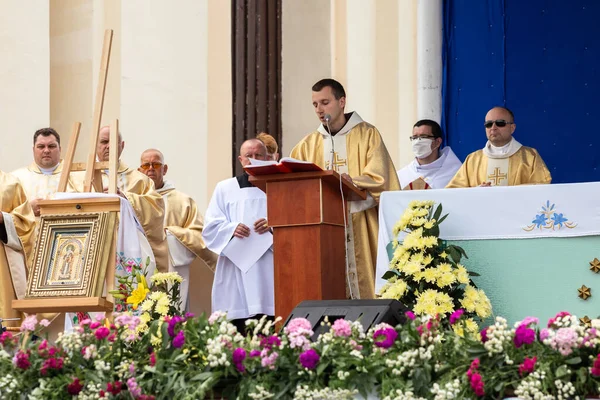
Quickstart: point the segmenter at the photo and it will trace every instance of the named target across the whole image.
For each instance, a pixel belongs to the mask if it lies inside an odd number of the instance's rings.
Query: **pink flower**
[[[564,357],[572,353],[573,349],[578,347],[578,335],[576,331],[571,328],[559,328],[556,332],[555,336],[551,340],[550,345],[553,349],[558,350]]]
[[[375,331],[373,335],[374,343],[377,347],[386,349],[392,347],[398,335],[395,329],[390,326],[388,327],[384,327]]]
[[[519,373],[522,377],[525,373],[532,373],[534,370],[537,359],[537,357],[530,358],[526,357],[525,358],[522,364],[520,364],[519,369]]]
[[[335,335],[339,337],[350,337],[352,333],[351,324],[347,321],[343,319],[337,319],[332,326],[332,329]]]
[[[525,344],[532,344],[535,340],[535,330],[531,329],[524,325],[520,325],[515,332],[515,336],[513,340],[516,348],[519,348]]]
[[[155,366],[156,362],[156,356],[155,352],[153,352],[150,354],[149,361],[150,366]]]
[[[137,398],[141,396],[142,392],[134,377],[132,377],[127,380],[127,387],[130,393],[133,398]]]
[[[450,315],[449,320],[450,324],[453,325],[461,318],[464,313],[464,310],[460,309],[459,309],[455,311]]]
[[[598,355],[594,361],[593,365],[591,369],[591,375],[595,377],[600,377],[600,354],[598,354]]]
[[[74,396],[79,394],[83,388],[83,386],[79,380],[78,378],[74,378],[74,380],[68,385],[67,386],[67,391],[70,395]]]
[[[39,323],[40,325],[44,327],[48,327],[50,324],[50,322],[46,319],[42,319]]]
[[[177,335],[173,338],[172,344],[174,348],[180,348],[184,345],[185,341],[185,335],[183,331],[184,330],[180,330]]]
[[[94,330],[101,326],[100,322],[94,321],[96,322],[92,322],[89,327],[90,327],[90,329]]]
[[[548,329],[545,328],[540,331],[540,340],[543,341],[547,338],[548,338],[550,334]]]
[[[252,350],[249,355],[249,357],[253,358],[256,357],[260,356],[261,352],[262,351],[256,350]]]
[[[26,331],[34,331],[38,321],[35,314],[31,314],[33,315],[28,315],[22,323],[20,328],[21,332]]]
[[[483,329],[480,332],[481,339],[482,343],[486,343],[488,341],[487,332],[488,328],[487,327]]]
[[[63,358],[49,358],[44,361],[44,362],[40,370],[40,374],[43,376],[47,375],[48,371],[51,370],[57,370],[57,371],[62,369],[64,364]]]
[[[261,363],[262,367],[273,369],[275,368],[275,363],[278,358],[278,353],[276,352],[270,352],[266,349],[264,349],[261,353]]]
[[[307,331],[312,331],[312,325],[307,319],[303,318],[293,318],[285,328],[285,333],[289,334],[290,333],[303,333]]]
[[[519,326],[525,326],[527,327],[532,324],[536,324],[539,322],[538,318],[532,317],[527,317],[519,323]]]
[[[14,345],[16,341],[14,338],[12,333],[8,331],[6,331],[0,334],[0,344],[3,346],[10,346]]]
[[[416,318],[416,314],[415,316],[414,312],[410,311],[406,311],[405,314],[410,320],[415,320]]]
[[[300,362],[303,367],[309,369],[314,369],[318,363],[320,359],[320,357],[318,353],[313,349],[309,349],[300,354],[299,359]]]
[[[275,346],[280,346],[281,342],[279,338],[275,335],[270,335],[272,336],[264,337],[261,341],[260,346],[263,348],[271,349]]]
[[[110,330],[107,328],[103,326],[102,326],[95,331],[95,335],[96,339],[101,340],[105,338],[110,334]]]
[[[553,327],[557,319],[562,318],[566,316],[570,316],[571,315],[569,312],[563,311],[558,313],[557,313],[555,317],[554,318],[550,318],[548,322],[548,328]]]
[[[26,370],[31,366],[31,362],[29,360],[29,353],[24,352],[20,349],[15,355],[12,360],[14,365],[18,368],[25,370]]]
[[[485,395],[484,384],[482,377],[477,371],[478,367],[479,369],[480,362],[478,358],[475,358],[472,362],[469,369],[466,374],[469,380],[470,385],[476,396],[480,397]]]

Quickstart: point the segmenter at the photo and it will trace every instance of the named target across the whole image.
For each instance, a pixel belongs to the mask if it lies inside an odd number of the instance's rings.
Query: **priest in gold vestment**
[[[153,180],[157,191],[163,198],[165,206],[165,215],[164,226],[166,231],[169,250],[169,271],[177,272],[183,279],[180,289],[183,310],[189,310],[190,265],[194,259],[199,258],[211,271],[215,271],[217,255],[206,248],[202,235],[204,223],[203,218],[197,207],[196,203],[191,197],[176,189],[172,183],[165,180],[164,176],[168,170],[168,166],[164,161],[164,155],[157,149],[148,149],[142,153],[140,166],[138,170]]]
[[[447,188],[459,188],[481,186],[510,186],[528,184],[551,184],[551,174],[536,149],[522,145],[512,137],[516,127],[513,112],[504,107],[494,107],[487,114],[484,123],[488,140],[484,148],[468,155],[465,161],[452,180],[448,183]]]
[[[130,202],[150,244],[155,260],[157,269],[161,272],[168,272],[168,248],[163,227],[164,211],[164,202],[160,194],[156,192],[153,181],[138,171],[129,167],[123,162],[119,160],[117,179],[118,192]],[[109,156],[110,128],[106,126],[100,129],[96,152],[98,161],[108,161]],[[71,176],[76,192],[83,192],[85,172],[73,172]],[[119,159],[124,148],[124,142],[119,132],[118,155]],[[107,171],[103,171],[102,176],[103,187],[107,190],[108,186],[108,176]]]
[[[381,192],[400,189],[399,183],[395,168],[379,132],[374,126],[362,120],[356,112],[344,114],[346,96],[343,86],[333,79],[323,79],[312,86],[312,100],[314,109],[321,123],[318,129],[301,140],[292,150],[291,157],[312,162],[325,169],[333,169],[360,188],[368,192],[367,200],[349,202],[349,212],[352,218],[348,221],[348,267],[349,295],[353,298],[370,299],[375,297],[375,271],[377,251],[378,225],[378,203]]]
[[[31,238],[35,225],[35,220],[31,207],[28,202],[24,191],[18,180],[12,175],[0,171],[0,318],[23,318],[22,313],[12,309],[12,300],[24,298],[27,282],[26,256],[32,251],[33,244]],[[3,326],[17,326],[21,325],[22,321],[4,321]]]

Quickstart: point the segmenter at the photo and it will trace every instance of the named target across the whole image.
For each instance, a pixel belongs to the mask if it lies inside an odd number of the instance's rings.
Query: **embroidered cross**
[[[494,186],[498,186],[501,180],[505,179],[507,178],[507,174],[503,173],[501,175],[500,170],[497,166],[494,171],[494,173],[489,175],[488,178],[489,179],[494,181]]]
[[[339,167],[347,165],[346,159],[342,159],[338,157],[338,153],[336,151],[334,154],[335,156],[333,164],[333,169],[337,172],[339,171]],[[330,161],[327,161],[327,169],[329,169],[330,163]]]

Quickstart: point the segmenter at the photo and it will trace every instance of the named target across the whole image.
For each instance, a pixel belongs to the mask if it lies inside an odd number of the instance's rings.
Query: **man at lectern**
[[[32,251],[33,245],[31,238],[34,231],[35,223],[34,215],[26,197],[25,192],[17,179],[11,175],[0,171],[0,310],[0,318],[4,319],[15,318],[23,318],[22,313],[12,309],[12,300],[24,298],[27,282],[25,261],[28,254]],[[19,326],[23,320],[7,322],[3,323],[8,326]]]
[[[219,182],[214,191],[205,215],[205,225],[202,233],[206,246],[212,251],[219,255],[216,268],[212,291],[212,311],[225,311],[241,333],[245,331],[245,322],[249,317],[271,316],[275,315],[274,298],[274,269],[272,245],[273,239],[266,219],[267,205],[266,193],[249,183],[248,175],[245,174]],[[259,139],[249,139],[242,144],[238,158],[243,167],[250,164],[249,158],[266,160],[267,152],[265,145]]]
[[[117,177],[117,187],[120,194],[127,199],[132,206],[150,244],[156,263],[157,269],[161,272],[168,272],[168,250],[163,222],[164,218],[164,203],[162,197],[155,190],[153,181],[135,169],[129,168],[120,158],[125,144],[119,131],[118,155],[119,161]],[[110,127],[106,126],[100,129],[96,151],[98,161],[109,161]],[[83,192],[85,171],[71,174],[76,191]],[[108,170],[103,170],[102,175],[103,187],[107,190],[109,181],[108,176]]]
[[[400,189],[396,170],[378,130],[372,125],[366,122],[355,112],[345,113],[346,94],[342,84],[332,79],[322,79],[312,86],[312,102],[316,115],[321,123],[318,129],[301,140],[292,150],[291,157],[312,162],[325,169],[333,169],[359,188],[368,191],[367,200],[349,202],[349,212],[351,216],[348,221],[348,269],[349,295],[353,298],[369,299],[374,297],[375,285],[374,281],[377,249],[378,221],[378,203],[381,192]]]

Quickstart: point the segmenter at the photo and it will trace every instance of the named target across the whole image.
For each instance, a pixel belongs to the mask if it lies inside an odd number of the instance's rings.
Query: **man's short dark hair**
[[[46,137],[51,136],[51,135],[55,137],[57,141],[59,146],[60,146],[60,136],[53,128],[47,127],[49,128],[43,128],[36,131],[33,136],[33,143],[35,146],[37,139],[40,135]]]
[[[515,119],[514,114],[510,109],[504,106],[496,106],[492,108],[497,108],[505,110],[510,116],[512,120],[512,121],[509,122],[514,122]]]
[[[413,127],[427,126],[431,127],[432,135],[436,138],[442,138],[442,131],[440,125],[436,122],[432,120],[426,119],[422,119],[415,123]]]
[[[317,92],[321,91],[324,87],[330,87],[335,98],[338,100],[343,97],[347,97],[343,86],[339,82],[335,80],[330,78],[325,78],[327,79],[322,79],[313,85],[312,91]]]

